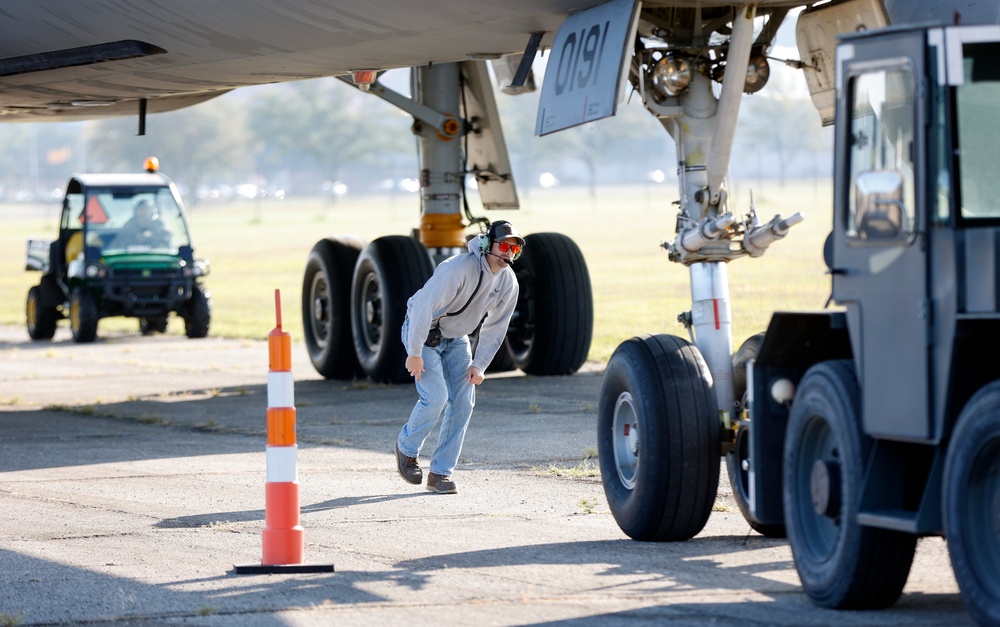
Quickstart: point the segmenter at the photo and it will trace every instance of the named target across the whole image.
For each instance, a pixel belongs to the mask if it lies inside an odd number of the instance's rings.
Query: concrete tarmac
[[[334,565],[335,573],[236,575],[234,565],[260,563],[264,512],[267,342],[103,333],[93,345],[75,345],[62,327],[53,342],[30,342],[22,326],[0,328],[0,625],[137,624],[247,625],[770,625],[969,625],[942,538],[922,539],[902,599],[887,611],[837,612],[814,607],[801,591],[787,541],[762,537],[751,530],[737,510],[723,468],[717,504],[703,532],[682,543],[640,543],[626,538],[609,512],[596,466],[596,407],[602,376],[600,365],[590,364],[574,377],[535,378],[517,374],[491,375],[477,390],[477,406],[456,474],[458,495],[434,495],[400,480],[391,447],[416,398],[413,386],[322,380],[311,367],[303,344],[293,345],[305,562]],[[425,446],[424,468],[434,437]]]

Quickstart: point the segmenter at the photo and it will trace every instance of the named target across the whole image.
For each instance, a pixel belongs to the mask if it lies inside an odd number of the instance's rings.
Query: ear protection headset
[[[505,224],[510,224],[509,221],[503,220],[499,220],[492,223],[485,234],[479,234],[479,247],[481,252],[486,253],[490,252],[492,244],[496,239],[500,225]]]
[[[498,230],[501,224],[511,224],[506,220],[498,220],[489,226],[491,227],[485,231],[487,232],[479,234],[479,250],[484,253],[488,253],[496,240]]]
[[[513,226],[508,220],[499,220],[492,223],[486,233],[478,235],[479,241],[479,248],[482,253],[487,254],[491,254],[492,243],[502,238],[500,233],[502,225],[508,225]],[[515,260],[520,257],[520,252],[514,256]]]

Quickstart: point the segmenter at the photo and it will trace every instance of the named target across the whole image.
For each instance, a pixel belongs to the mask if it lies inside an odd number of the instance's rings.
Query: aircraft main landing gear
[[[433,273],[434,265],[466,250],[465,228],[489,220],[462,215],[466,175],[475,174],[485,208],[513,209],[517,201],[485,61],[439,64],[414,69],[412,101],[374,82],[369,91],[414,115],[413,131],[419,137],[421,172],[421,222],[416,237],[386,236],[367,243],[352,237],[327,238],[317,243],[310,254],[303,279],[302,312],[306,343],[313,366],[326,378],[349,379],[364,375],[381,382],[399,383],[411,380],[404,367],[406,353],[399,334],[406,312],[406,302]],[[525,253],[513,267],[520,285],[520,294],[508,333],[489,370],[494,372],[517,368],[534,375],[570,375],[582,366],[590,349],[593,325],[593,308],[590,278],[581,251],[571,239],[555,232],[527,235]]]

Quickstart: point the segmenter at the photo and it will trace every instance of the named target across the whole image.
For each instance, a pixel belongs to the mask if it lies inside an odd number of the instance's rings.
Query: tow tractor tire
[[[99,317],[96,298],[92,292],[85,289],[75,288],[72,293],[70,299],[70,322],[73,340],[78,343],[86,343],[93,342],[96,338]]]
[[[38,285],[29,289],[26,305],[26,320],[29,337],[34,340],[51,340],[55,333],[59,317],[56,309],[42,304],[41,289]]]
[[[304,276],[302,290],[302,319],[306,346],[313,365],[319,374],[328,379],[349,380],[362,375],[352,337],[351,310],[351,289],[354,270],[358,258],[366,242],[358,238],[348,236],[321,240],[316,243],[309,255]]]
[[[211,317],[211,295],[202,285],[195,284],[190,298],[184,305],[183,317],[185,322],[185,331],[188,338],[195,339],[206,338],[209,332]]]
[[[355,268],[352,288],[351,315],[355,351],[362,370],[375,382],[402,383],[411,380],[405,368],[406,351],[400,335],[408,300],[433,274],[433,265],[425,247],[416,239],[405,236],[386,236],[373,240],[361,253]]]
[[[862,434],[859,416],[859,390],[851,360],[820,362],[808,370],[800,382],[792,407],[784,446],[784,518],[795,563],[804,591],[817,605],[837,609],[875,609],[888,607],[898,599],[907,579],[915,550],[916,535],[859,525],[858,509],[864,464],[872,441]]]
[[[683,339],[667,335],[633,337],[618,347],[608,363],[599,400],[598,433],[598,452],[605,493],[612,513],[623,532],[634,539],[644,541],[676,541],[690,539],[702,530],[712,510],[719,482],[720,427],[715,396],[711,389],[711,374],[699,350]]]
[[[167,330],[168,324],[168,318],[165,316],[159,316],[155,317],[139,317],[139,324],[141,335],[149,335],[153,333],[163,333]]]
[[[593,299],[588,269],[579,247],[568,237],[559,233],[534,233],[526,236],[523,255],[512,266],[519,281],[519,298],[505,339],[515,365],[526,373],[540,376],[572,374],[582,366],[589,352],[593,329]]]
[[[997,522],[1000,518],[1000,380],[984,387],[970,399],[959,416],[947,452],[943,480],[944,531],[954,572],[965,606],[979,625],[1000,625],[1000,537],[997,530]]]
[[[775,538],[783,538],[787,535],[783,524],[765,524],[758,521],[753,515],[750,508],[749,485],[749,467],[751,463],[749,452],[751,424],[741,424],[736,434],[733,451],[726,455],[726,468],[735,501],[744,518],[753,530],[766,537]],[[744,398],[747,388],[746,367],[749,361],[756,358],[764,338],[764,333],[758,333],[746,339],[734,356],[733,363],[733,375],[734,397],[740,404],[741,408],[746,407]]]

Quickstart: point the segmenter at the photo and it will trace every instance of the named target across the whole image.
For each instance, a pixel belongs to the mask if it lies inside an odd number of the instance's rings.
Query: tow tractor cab
[[[751,525],[777,533],[787,532],[804,591],[819,605],[840,608],[880,607],[894,604],[906,582],[918,536],[944,534],[962,596],[972,615],[982,624],[1000,624],[1000,360],[1000,175],[1000,140],[995,122],[1000,118],[1000,26],[895,28],[843,36],[837,50],[837,83],[834,224],[824,252],[832,279],[832,299],[843,311],[774,314],[749,373],[749,416],[736,440],[750,435],[743,488],[736,490]]]
[[[208,272],[208,262],[195,259],[188,223],[178,191],[170,179],[159,172],[155,158],[148,159],[145,173],[123,174],[76,174],[71,177],[64,197],[58,239],[51,241],[29,240],[26,269],[42,271],[41,283],[29,290],[27,301],[27,329],[32,340],[51,340],[59,320],[69,317],[74,342],[94,341],[100,318],[119,316],[138,318],[142,334],[166,331],[170,312],[183,317],[188,338],[201,338],[207,336],[211,317],[209,294],[199,282]]]

